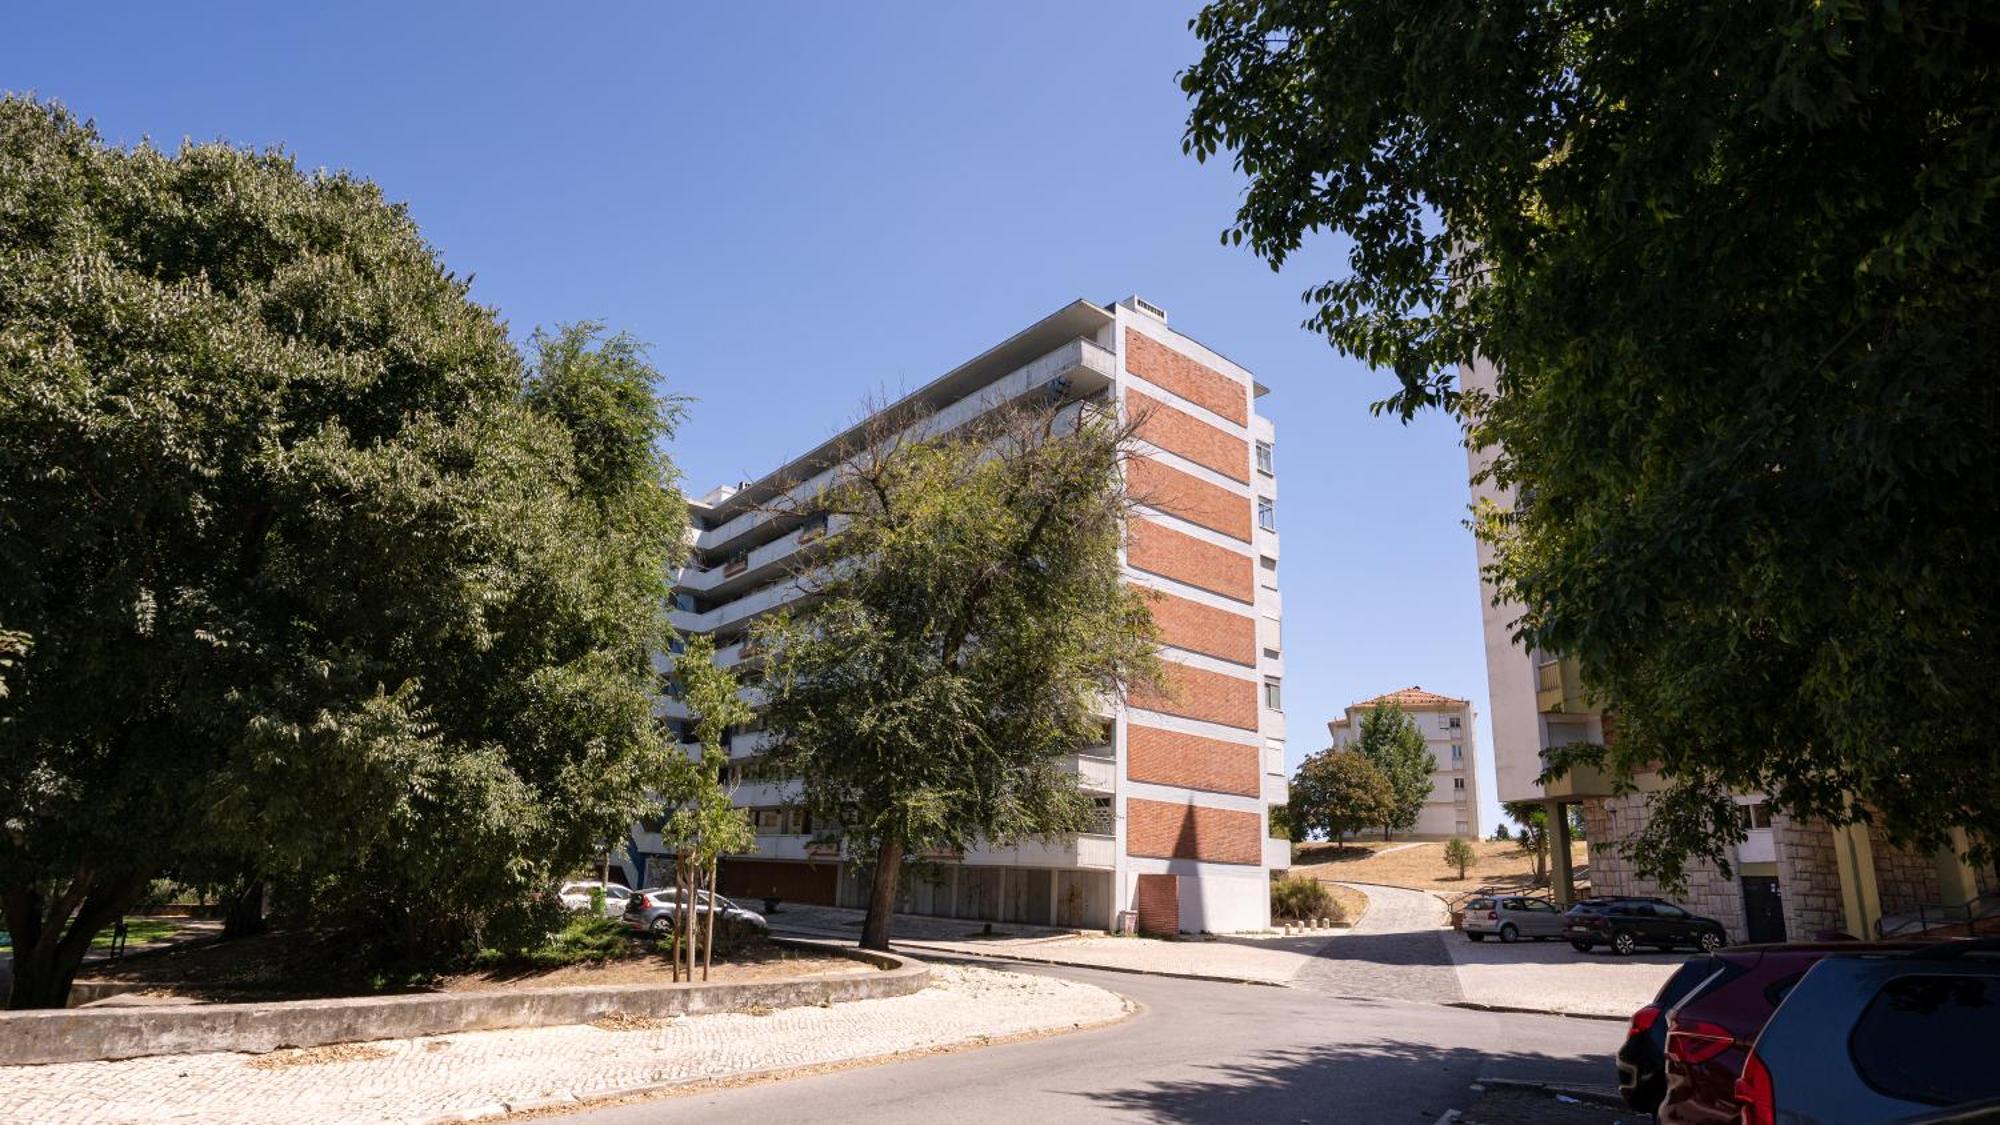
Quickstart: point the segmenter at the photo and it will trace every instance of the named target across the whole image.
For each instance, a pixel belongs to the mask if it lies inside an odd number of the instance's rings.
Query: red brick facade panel
[[[1249,387],[1129,327],[1125,334],[1125,369],[1153,384],[1239,425],[1247,425],[1249,397]]]
[[[1162,661],[1162,675],[1165,682],[1161,691],[1135,687],[1129,694],[1129,703],[1133,707],[1255,731],[1259,724],[1257,685],[1251,681],[1168,661]]]
[[[1178,876],[1171,874],[1139,874],[1137,878],[1134,901],[1134,908],[1137,914],[1137,927],[1140,933],[1171,936],[1179,933],[1178,912]]]
[[[1165,644],[1251,667],[1256,666],[1256,621],[1245,613],[1233,612],[1147,588],[1134,586],[1147,603]]]
[[[1139,502],[1171,515],[1246,542],[1251,540],[1251,502],[1248,498],[1146,457],[1137,457],[1127,463],[1127,486],[1132,497]]]
[[[1183,411],[1174,408],[1135,389],[1126,389],[1127,413],[1136,421],[1136,436],[1154,445],[1243,483],[1249,482],[1249,444]]]
[[[1254,797],[1261,792],[1260,751],[1257,746],[1232,743],[1179,732],[1127,724],[1127,776],[1134,781]]]
[[[1127,562],[1133,568],[1181,582],[1248,604],[1255,604],[1254,565],[1250,557],[1147,520],[1134,518],[1127,522]]]
[[[1262,819],[1257,813],[1131,798],[1127,800],[1127,854],[1138,857],[1198,860],[1208,862],[1253,865],[1262,864]]]

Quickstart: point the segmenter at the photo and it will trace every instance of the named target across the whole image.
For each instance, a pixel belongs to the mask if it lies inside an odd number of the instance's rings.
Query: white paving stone
[[[850,1061],[1106,1022],[1124,1015],[1127,1003],[1109,991],[1077,982],[969,967],[936,966],[933,986],[913,995],[756,1015],[735,1013],[680,1018],[651,1029],[612,1032],[587,1025],[478,1032],[374,1043],[386,1057],[268,1069],[252,1068],[247,1054],[223,1053],[0,1069],[0,1122],[82,1123],[211,1120],[320,1123],[425,1120],[452,1114],[486,1115],[551,1099],[598,1097],[635,1088]]]

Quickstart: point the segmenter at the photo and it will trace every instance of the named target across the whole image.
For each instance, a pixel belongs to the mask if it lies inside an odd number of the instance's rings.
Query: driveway
[[[1326,942],[1292,982],[1294,986],[1345,997],[1383,997],[1436,1004],[1453,1003],[1464,999],[1445,937],[1452,936],[1445,907],[1436,897],[1424,891],[1359,884],[1345,884],[1368,895],[1370,907],[1357,925]]]
[[[1611,1055],[1623,1038],[1623,1028],[1607,1022],[1473,1011],[1389,1000],[1344,1000],[1299,988],[1270,988],[1111,973],[1079,968],[1034,966],[1027,971],[1097,984],[1138,1002],[1136,1017],[1101,1029],[1048,1039],[602,1109],[579,1116],[602,1125],[672,1122],[811,1120],[822,1125],[914,1125],[1043,1122],[1330,1122],[1395,1125],[1430,1125],[1446,1111],[1471,1105],[1470,1085],[1485,1078],[1602,1086],[1613,1081]]]

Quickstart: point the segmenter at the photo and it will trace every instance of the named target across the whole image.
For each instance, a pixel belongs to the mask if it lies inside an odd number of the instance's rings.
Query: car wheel
[[[1518,930],[1513,924],[1509,923],[1503,925],[1500,931],[1500,938],[1503,943],[1513,943],[1518,940]]]
[[[1711,953],[1721,948],[1725,943],[1722,935],[1713,931],[1705,931],[1700,935],[1699,942],[1700,949],[1704,952]]]
[[[1613,952],[1618,955],[1623,956],[1632,954],[1636,947],[1635,937],[1628,932],[1619,932],[1614,934],[1611,940],[1611,947]]]
[[[1467,936],[1471,941],[1480,942],[1484,940],[1486,934],[1478,932],[1468,932]]]
[[[1586,953],[1591,950],[1592,944],[1588,942],[1578,941],[1571,941],[1570,943],[1573,949],[1580,953]]]
[[[661,915],[651,921],[649,928],[653,934],[663,936],[671,932],[673,920],[669,915]]]

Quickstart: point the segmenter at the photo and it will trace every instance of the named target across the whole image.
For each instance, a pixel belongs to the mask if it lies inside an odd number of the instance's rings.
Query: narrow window
[[[1255,445],[1256,455],[1256,465],[1258,470],[1265,475],[1274,475],[1273,458],[1273,449],[1271,443],[1259,441]]]
[[[1258,502],[1258,523],[1261,528],[1268,531],[1275,531],[1275,505],[1271,499],[1259,497]]]
[[[1276,711],[1282,711],[1281,684],[1281,679],[1277,677],[1266,677],[1264,681],[1264,699],[1266,708]]]

